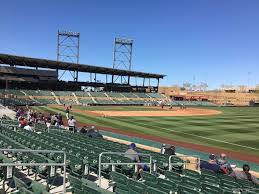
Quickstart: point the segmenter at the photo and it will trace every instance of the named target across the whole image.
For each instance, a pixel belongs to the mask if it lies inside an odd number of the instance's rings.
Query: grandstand
[[[259,188],[247,181],[241,180],[236,180],[230,176],[217,174],[207,170],[197,171],[199,160],[195,159],[195,167],[190,169],[186,167],[182,170],[178,169],[190,160],[182,156],[169,157],[152,151],[138,148],[138,153],[147,155],[141,160],[148,164],[150,155],[156,164],[152,164],[152,173],[148,172],[141,173],[143,177],[142,181],[137,181],[134,177],[134,165],[118,165],[114,168],[107,163],[132,163],[129,159],[123,156],[111,154],[103,157],[102,160],[106,165],[101,165],[101,174],[104,180],[111,180],[110,184],[111,188],[108,190],[98,187],[96,183],[90,181],[87,177],[97,175],[99,170],[100,165],[99,154],[106,152],[119,152],[127,149],[127,145],[110,141],[105,139],[95,139],[84,136],[80,134],[72,134],[63,130],[53,128],[48,133],[42,125],[36,125],[36,128],[42,132],[40,133],[29,132],[23,129],[13,130],[14,126],[19,123],[11,120],[1,120],[0,134],[1,138],[0,143],[2,149],[52,150],[62,150],[66,152],[68,179],[71,185],[67,188],[67,192],[78,193],[112,193],[113,190],[116,193],[144,193],[148,194],[159,193],[163,194],[168,193],[231,193],[243,191],[245,193],[257,193]],[[15,183],[14,191],[29,193],[48,193],[58,189],[56,185],[49,181],[59,177],[62,171],[62,167],[56,167],[52,173],[49,166],[42,167],[37,168],[29,167],[25,169],[21,168],[12,169],[12,177]],[[64,158],[62,154],[54,153],[45,154],[43,153],[29,153],[25,154],[8,152],[4,152],[0,157],[1,163],[31,163],[31,162],[52,164],[57,163],[61,164]],[[20,180],[21,173],[27,172],[27,170],[40,177],[41,177],[41,184],[31,179],[29,174],[25,175],[27,179]],[[8,182],[9,178],[5,169],[1,170],[1,178]]]
[[[2,188],[0,193],[35,194],[63,193],[74,194],[182,194],[259,194],[259,188],[258,129],[258,111],[257,107],[259,99],[257,94],[240,93],[177,91],[164,92],[160,89],[159,82],[166,76],[161,74],[135,71],[128,69],[109,68],[100,66],[5,54],[0,54],[0,122],[0,180]],[[209,156],[225,153],[228,157],[223,170],[218,161],[213,161],[220,169],[215,172],[201,167],[201,163],[207,161]],[[240,170],[244,162],[251,167],[251,174],[243,179],[234,178],[232,172]],[[78,75],[71,81],[60,80],[58,73],[60,70],[73,72]],[[161,147],[166,143],[170,148],[176,148],[176,152],[169,155],[162,153]],[[131,160],[126,153],[133,141],[138,145]],[[85,73],[90,74],[89,80],[79,81],[78,73]],[[139,85],[132,84],[132,79],[140,79],[144,82]],[[102,75],[106,80],[98,80],[97,75]],[[116,82],[115,77],[120,77],[121,82]],[[100,136],[89,135],[90,131]],[[133,44],[126,40],[125,44]],[[69,37],[76,34],[68,33]],[[75,126],[70,126],[73,120]],[[251,103],[255,107],[248,107]],[[220,107],[229,105],[234,107]],[[150,82],[147,86],[145,80]]]

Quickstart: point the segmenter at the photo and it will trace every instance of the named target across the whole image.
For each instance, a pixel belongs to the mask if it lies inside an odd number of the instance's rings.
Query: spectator
[[[210,154],[209,156],[209,160],[207,161],[202,161],[200,165],[201,170],[202,169],[205,169],[210,170],[216,173],[219,173],[220,171],[220,167],[217,163],[216,156],[214,154]]]
[[[226,173],[229,174],[229,172],[232,172],[232,169],[230,164],[226,159],[226,154],[224,153],[222,153],[221,152],[220,157],[221,158],[217,159],[217,163],[222,169],[225,168]]]
[[[59,126],[62,126],[63,124],[63,119],[61,114],[59,113],[57,116],[57,121]]]
[[[28,131],[33,131],[32,124],[31,122],[28,122],[26,126],[23,128]]]
[[[235,177],[237,179],[249,180],[250,181],[254,183],[255,184],[259,184],[259,180],[255,177],[249,172],[250,170],[250,166],[248,164],[244,164],[243,167],[243,171],[240,171],[236,170],[231,173],[230,176]]]
[[[85,126],[83,126],[80,130],[79,132],[83,134],[87,133],[87,127]]]
[[[27,124],[27,120],[25,118],[21,117],[20,120],[20,122],[19,127],[24,128]]]
[[[135,143],[131,143],[129,146],[129,148],[125,153],[125,157],[126,157],[132,160],[132,161],[140,163],[140,159],[138,153],[136,151],[136,145]]]
[[[69,131],[73,132],[74,134],[75,131],[75,126],[76,128],[75,124],[76,126],[76,121],[73,116],[71,116],[68,121]]]
[[[163,154],[165,153],[166,145],[164,144],[162,144],[162,149],[161,147],[160,153]]]
[[[167,148],[166,147],[164,154],[166,155],[170,155],[168,156],[172,155],[175,155],[175,146],[171,145]]]
[[[135,143],[131,143],[129,146],[129,148],[125,153],[125,157],[129,158],[131,160],[136,163],[141,163],[141,159],[137,152],[136,151],[136,145]],[[148,166],[145,164],[140,164],[136,167],[138,167],[137,179],[141,178],[141,172],[143,172],[143,170],[146,171],[148,171]]]
[[[55,114],[54,113],[51,117],[51,124],[54,125],[56,124],[57,119]]]
[[[67,106],[65,111],[66,113],[66,118],[69,119],[69,115],[70,111],[68,107]]]

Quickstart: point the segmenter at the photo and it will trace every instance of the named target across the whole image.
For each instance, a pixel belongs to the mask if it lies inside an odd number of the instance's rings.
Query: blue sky
[[[132,0],[128,1],[120,0],[41,0],[2,0],[0,16],[0,53],[6,53],[36,57],[56,59],[56,45],[57,39],[56,34],[58,29],[76,31],[81,33],[80,46],[80,63],[112,67],[112,57],[113,41],[115,37],[126,37],[134,39],[133,54],[133,70],[145,71],[166,74],[167,76],[160,84],[168,86],[185,82],[207,82],[211,89],[223,84],[252,84],[259,83],[259,0]]]

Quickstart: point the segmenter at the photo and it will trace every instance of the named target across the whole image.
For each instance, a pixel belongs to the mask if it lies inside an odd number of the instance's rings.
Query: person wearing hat
[[[132,160],[132,161],[140,163],[140,159],[138,153],[136,151],[136,145],[135,143],[131,143],[129,146],[129,148],[125,153],[125,157],[126,157]]]
[[[209,156],[209,160],[207,161],[203,161],[201,162],[200,167],[201,169],[205,169],[210,170],[216,173],[219,173],[220,171],[220,167],[217,163],[217,159],[215,155],[214,154],[210,154]]]

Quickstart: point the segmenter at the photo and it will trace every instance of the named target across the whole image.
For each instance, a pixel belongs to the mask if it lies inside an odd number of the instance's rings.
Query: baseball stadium
[[[79,59],[79,49],[84,46],[84,42],[80,42],[82,33],[62,30],[57,30],[57,46],[56,59],[52,59],[42,52],[41,57],[19,55],[10,52],[0,53],[0,189],[0,193],[25,194],[47,194],[51,193],[84,194],[218,194],[259,194],[259,87],[248,87],[240,89],[233,87],[218,89],[195,89],[188,87],[164,86],[160,83],[170,75],[170,70],[162,73],[135,70],[132,65],[133,39],[114,37],[112,66],[93,65]],[[69,80],[61,79],[70,76]]]

